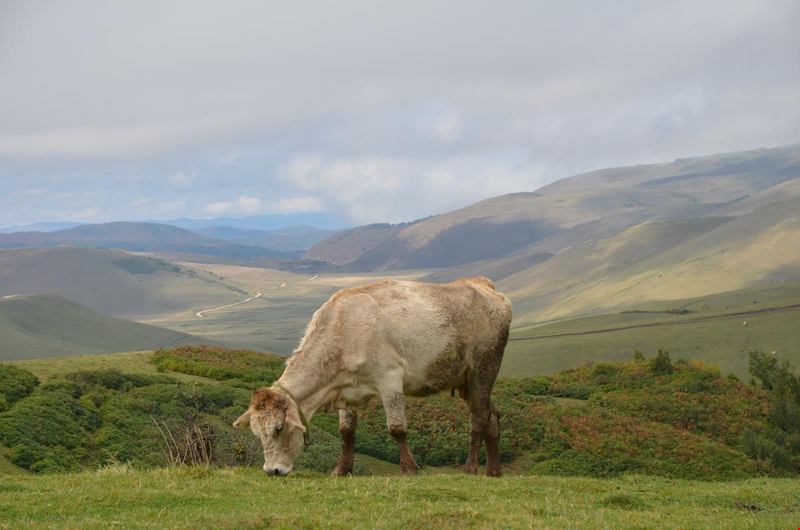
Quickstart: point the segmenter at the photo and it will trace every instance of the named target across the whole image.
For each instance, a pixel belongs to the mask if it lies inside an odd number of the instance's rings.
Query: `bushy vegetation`
[[[30,395],[39,383],[38,378],[29,372],[18,368],[12,365],[0,365],[0,412],[2,412],[19,400]]]
[[[116,265],[126,271],[134,275],[139,274],[151,274],[160,271],[167,271],[175,273],[180,273],[182,269],[178,266],[159,259],[137,256],[131,256],[117,260]]]
[[[168,370],[220,380],[228,380],[237,379],[248,383],[259,382],[268,385],[275,381],[282,373],[285,366],[285,358],[277,355],[247,350],[232,350],[218,347],[185,345],[167,349],[160,349],[152,356],[152,361],[158,369],[164,371]]]
[[[778,472],[786,467],[745,453],[741,438],[750,430],[768,430],[769,403],[765,391],[724,376],[714,367],[684,360],[673,362],[667,351],[661,350],[650,360],[640,351],[631,362],[589,364],[546,377],[498,379],[493,399],[502,413],[501,459],[509,464],[525,466],[536,473],[603,476],[634,472],[676,477],[720,479]],[[422,399],[408,399],[409,442],[418,464],[432,466],[463,465],[469,448],[469,414],[463,401],[443,394]],[[361,411],[356,439],[356,451],[390,462],[399,462],[397,445],[387,432],[383,408],[378,400],[373,400]],[[186,373],[203,373],[215,366],[236,367],[245,354],[218,349],[210,356],[198,355],[188,346],[154,355],[154,363],[179,356],[193,363]],[[317,414],[313,422],[316,428],[329,434],[334,441],[338,436],[338,415]]]
[[[746,384],[699,362],[673,361],[667,351],[660,351],[650,360],[640,352],[629,362],[588,364],[545,377],[498,379],[493,398],[501,412],[501,459],[514,469],[542,474],[612,476],[629,472],[680,478],[727,479],[764,474],[797,473],[800,448],[798,380],[789,367],[761,354],[751,354],[755,384]],[[166,375],[138,375],[106,370],[77,372],[56,378],[27,393],[1,416],[0,442],[11,448],[14,463],[35,471],[66,470],[110,461],[129,462],[142,467],[201,461],[219,465],[261,465],[261,444],[250,432],[231,429],[230,424],[247,407],[252,389],[275,381],[284,365],[282,357],[254,352],[205,347],[180,346],[151,356],[158,368],[215,378],[221,383],[188,385]],[[408,401],[409,443],[417,461],[424,466],[463,465],[469,446],[469,415],[463,400],[444,394]],[[397,464],[399,458],[396,442],[388,435],[380,400],[373,400],[359,413],[356,452]],[[335,466],[339,450],[338,414],[316,414],[311,446],[296,463],[298,469],[329,471]],[[71,427],[54,433],[66,421]],[[16,379],[31,380],[17,371]]]
[[[113,370],[80,371],[51,379],[34,391],[31,381],[39,382],[29,371],[1,366],[5,388],[14,389],[14,406],[0,415],[0,442],[10,448],[10,461],[20,467],[35,472],[69,471],[114,462],[122,462],[144,467],[183,463],[200,463],[224,466],[233,465],[262,465],[263,457],[260,441],[247,431],[232,428],[231,424],[248,405],[253,385],[234,381],[223,384],[186,384],[166,375],[129,374]],[[308,450],[296,464],[298,469],[329,471],[335,466],[339,449],[339,439],[318,431]],[[15,389],[26,388],[27,394]]]
[[[752,350],[749,354],[750,371],[754,382],[768,392],[769,410],[768,414],[769,428],[761,426],[750,429],[742,437],[742,449],[750,457],[760,461],[767,461],[776,467],[800,473],[800,376],[795,375],[788,362],[779,363],[775,356]]]

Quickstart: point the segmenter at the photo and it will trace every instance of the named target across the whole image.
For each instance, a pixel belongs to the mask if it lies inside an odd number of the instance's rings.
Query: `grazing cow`
[[[466,399],[471,416],[471,444],[464,472],[477,474],[478,454],[484,440],[487,448],[487,476],[500,476],[499,447],[499,414],[490,397],[502,360],[512,317],[511,304],[486,277],[461,279],[449,284],[435,284],[409,281],[390,281],[342,290],[334,294],[313,316],[299,347],[288,361],[283,375],[272,387],[255,390],[250,406],[233,426],[250,428],[261,439],[264,451],[264,470],[271,475],[287,475],[309,439],[309,422],[317,411],[339,411],[342,450],[334,475],[347,475],[353,470],[357,410],[374,396],[380,397],[386,412],[388,429],[400,448],[400,467],[403,474],[416,474],[418,467],[408,447],[404,396],[426,396],[448,389]]]

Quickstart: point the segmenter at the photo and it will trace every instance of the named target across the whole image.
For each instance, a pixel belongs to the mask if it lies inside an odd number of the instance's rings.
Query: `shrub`
[[[0,394],[7,407],[13,404],[17,401],[26,397],[32,393],[35,387],[39,385],[39,381],[37,377],[29,371],[18,368],[12,365],[0,364]],[[0,411],[4,409],[0,408]]]
[[[258,382],[263,385],[269,385],[279,378],[285,367],[285,358],[277,355],[245,350],[232,350],[218,347],[181,345],[167,350],[160,349],[152,355],[151,361],[161,371],[168,370],[220,380],[236,379],[250,383]]]
[[[668,351],[659,349],[655,358],[650,361],[650,371],[656,375],[671,375],[675,368],[671,361]]]
[[[77,469],[80,464],[88,461],[88,434],[100,426],[102,420],[97,411],[67,394],[55,391],[33,395],[19,401],[8,411],[0,414],[0,441],[12,449],[11,462],[35,472]]]

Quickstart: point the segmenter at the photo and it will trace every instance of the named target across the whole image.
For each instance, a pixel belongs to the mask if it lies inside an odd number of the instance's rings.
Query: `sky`
[[[343,226],[377,222],[399,222],[447,212],[505,192],[532,191],[557,179],[595,169],[800,142],[800,3],[795,0],[717,1],[485,1],[320,2],[82,1],[0,0],[0,226],[47,221],[92,222],[326,212]]]

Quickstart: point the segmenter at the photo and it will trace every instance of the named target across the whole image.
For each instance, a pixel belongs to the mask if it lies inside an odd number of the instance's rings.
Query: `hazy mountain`
[[[225,226],[212,226],[195,230],[201,235],[246,245],[262,247],[283,252],[303,251],[326,239],[337,232],[334,230],[329,230],[306,226],[288,227],[275,230],[247,230]]]
[[[0,234],[0,248],[59,246],[69,245],[156,252],[175,252],[237,257],[256,257],[289,255],[274,250],[234,243],[219,239],[209,238],[187,230],[163,224],[132,222],[114,222],[101,224],[89,224],[52,232],[21,232],[10,234]]]
[[[86,354],[110,353],[162,347],[190,341],[193,337],[187,334],[104,315],[91,310],[63,297],[43,295],[9,297],[0,299],[0,360],[12,360],[72,356]]]
[[[0,233],[32,232],[51,232],[80,226],[83,223],[63,222],[40,222],[26,225],[14,225],[0,229]]]

